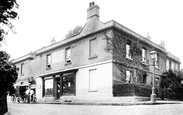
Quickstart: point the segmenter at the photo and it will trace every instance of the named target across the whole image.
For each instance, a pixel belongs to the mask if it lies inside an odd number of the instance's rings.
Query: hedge
[[[139,84],[116,84],[114,85],[113,86],[113,95],[114,97],[127,96],[139,96],[146,97],[150,97],[150,96],[152,92],[152,87],[150,86]]]

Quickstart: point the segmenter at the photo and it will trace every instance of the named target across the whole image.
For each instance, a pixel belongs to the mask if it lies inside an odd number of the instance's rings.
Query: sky
[[[182,43],[183,35],[183,0],[63,0],[16,0],[20,6],[17,10],[19,16],[18,20],[13,21],[17,34],[9,34],[6,40],[6,44],[4,44],[0,49],[5,50],[10,54],[12,59],[17,58],[36,50],[42,48],[43,46],[47,46],[51,44],[51,39],[54,38],[58,41],[63,40],[68,31],[78,25],[84,26],[87,20],[87,10],[90,2],[95,2],[100,8],[100,21],[104,22],[104,23],[109,21],[114,20],[126,27],[143,36],[146,38],[148,31],[152,41],[160,45],[160,40],[164,40],[166,50],[171,52],[174,55],[180,58],[181,63],[183,63],[183,55],[182,51],[183,47],[183,41]],[[183,64],[181,64],[181,68],[183,68]]]

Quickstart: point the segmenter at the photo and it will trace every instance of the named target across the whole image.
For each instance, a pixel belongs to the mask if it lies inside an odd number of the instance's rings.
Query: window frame
[[[155,68],[159,68],[159,66],[160,60],[159,62],[160,58],[160,57],[158,53],[157,53],[155,57],[155,61],[154,59],[155,63]]]
[[[21,63],[21,67],[20,74],[23,75],[24,75],[23,71],[24,63]]]
[[[147,49],[144,47],[142,47],[142,62],[146,64],[147,62]],[[144,54],[143,56],[143,52],[144,50]]]
[[[65,63],[67,64],[71,64],[72,63],[71,58],[71,47],[67,47],[65,50]],[[68,56],[68,52],[70,49],[69,58]]]
[[[126,83],[131,83],[131,79],[133,76],[133,71],[131,70],[126,70],[125,77]],[[131,73],[130,74],[130,76],[128,78],[130,79],[127,79],[127,72]]]
[[[127,40],[126,45],[126,58],[132,60],[132,56],[130,52],[131,48],[131,41],[129,40]],[[129,49],[128,47],[129,45]],[[128,48],[128,49],[127,50],[127,48]]]
[[[97,72],[97,69],[90,69],[89,71],[89,92],[97,92],[98,91],[97,80],[97,74],[96,76]],[[90,72],[92,71],[95,71],[95,75],[93,76],[90,75],[92,74]],[[93,90],[93,84],[94,86],[95,84],[94,88],[95,87]],[[94,79],[96,80],[93,81],[93,79]],[[91,78],[91,77],[92,77],[92,81]],[[94,77],[94,78],[93,78],[93,77]]]
[[[51,54],[47,54],[46,57],[46,69],[51,69],[51,65],[52,61],[51,63],[52,57],[51,59]],[[50,61],[49,62],[49,60],[50,60]]]
[[[93,55],[92,52],[93,54],[92,49],[94,49],[94,47],[92,47],[92,42],[90,41],[93,41],[98,42],[96,40],[98,39],[96,37],[89,40],[89,59],[96,58],[98,57],[96,51]]]

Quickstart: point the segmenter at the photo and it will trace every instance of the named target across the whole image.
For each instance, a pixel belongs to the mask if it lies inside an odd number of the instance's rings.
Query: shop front
[[[67,71],[59,72],[53,74],[52,72],[52,74],[48,74],[44,76],[41,76],[42,78],[43,83],[42,90],[43,91],[42,96],[44,98],[50,98],[48,97],[52,98],[52,96],[54,100],[57,100],[61,98],[59,97],[66,96],[75,96],[76,92],[76,83],[75,79],[77,70],[71,70]]]

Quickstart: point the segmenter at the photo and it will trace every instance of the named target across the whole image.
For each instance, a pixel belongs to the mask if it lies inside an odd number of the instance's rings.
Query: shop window
[[[45,96],[53,96],[53,79],[47,79],[49,80],[45,80],[45,90],[44,88],[45,92]]]
[[[91,70],[89,70],[89,91],[97,91],[97,70],[95,69]]]

